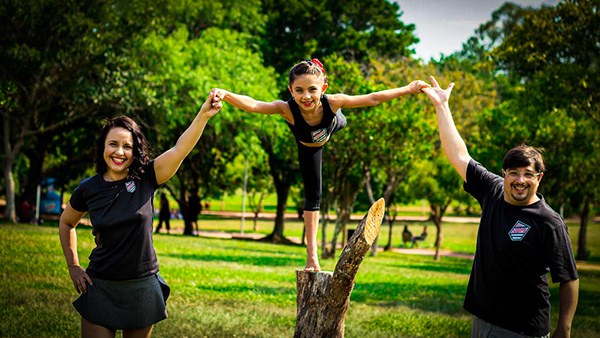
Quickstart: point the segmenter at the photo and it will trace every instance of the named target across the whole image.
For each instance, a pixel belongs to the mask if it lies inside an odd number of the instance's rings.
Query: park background
[[[600,1],[562,1],[552,6],[533,8],[506,3],[496,9],[456,53],[425,61],[415,57],[415,25],[403,21],[401,3],[380,0],[307,2],[261,1],[5,1],[0,3],[0,103],[2,118],[2,180],[0,184],[5,220],[0,226],[1,336],[77,336],[78,316],[70,304],[74,297],[58,241],[56,221],[48,217],[42,227],[17,223],[17,205],[36,200],[42,180],[54,178],[52,188],[65,202],[80,180],[94,174],[94,143],[104,119],[127,114],[139,122],[157,154],[170,148],[192,119],[210,90],[216,86],[266,101],[289,98],[286,89],[288,68],[300,60],[317,57],[324,62],[330,93],[362,94],[399,86],[434,75],[443,87],[456,82],[450,103],[455,121],[473,157],[497,174],[505,151],[523,142],[546,149],[547,172],[539,189],[549,204],[566,218],[581,276],[580,305],[574,321],[574,336],[599,336],[598,284],[600,255],[597,216],[600,204],[598,169],[600,142],[599,82]],[[477,222],[449,222],[450,217],[478,218],[478,204],[462,190],[461,180],[446,161],[440,148],[434,111],[424,95],[401,98],[375,107],[345,110],[349,125],[324,147],[324,193],[320,237],[323,268],[331,270],[348,231],[376,198],[385,197],[388,214],[378,243],[383,252],[367,258],[358,275],[346,323],[348,336],[468,336],[471,321],[461,306],[471,264],[469,258],[443,255],[448,251],[473,255]],[[155,240],[162,273],[175,290],[168,306],[172,317],[155,327],[156,336],[290,336],[294,326],[294,269],[303,267],[302,223],[292,216],[303,202],[294,139],[280,117],[244,113],[227,105],[210,121],[200,141],[174,177],[161,189],[184,217],[172,236],[158,235]],[[240,222],[219,215],[221,201],[239,211],[244,198],[247,212],[272,213],[272,217],[262,216],[256,231],[249,215],[244,231],[261,241],[201,238],[186,214],[190,194],[197,194],[216,213],[199,216],[198,230],[230,234],[242,231]],[[431,249],[432,255],[403,255],[395,249],[402,245],[400,231],[406,223],[416,235],[427,225],[430,233],[422,247]],[[91,230],[84,224],[79,232],[82,264],[92,248]],[[556,321],[556,291],[553,287],[553,325]]]

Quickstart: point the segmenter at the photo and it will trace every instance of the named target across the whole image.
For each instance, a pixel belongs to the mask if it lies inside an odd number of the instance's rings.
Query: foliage
[[[386,57],[408,56],[412,53],[408,47],[419,41],[413,36],[414,24],[406,25],[400,20],[401,14],[398,4],[383,0],[353,1],[346,0],[308,1],[288,1],[268,0],[263,2],[263,9],[268,18],[265,37],[262,47],[266,64],[274,66],[278,74],[285,74],[291,66],[303,59],[320,58],[340,54],[346,61],[355,61],[361,63],[371,55]]]
[[[15,199],[11,174],[15,158],[22,151],[29,151],[31,164],[29,176],[29,195],[41,179],[42,164],[47,150],[52,148],[53,136],[64,132],[85,118],[91,119],[98,115],[111,96],[110,90],[103,85],[102,79],[114,70],[108,61],[111,55],[119,55],[129,47],[130,37],[135,34],[146,34],[155,28],[159,21],[155,19],[165,2],[129,1],[96,2],[60,1],[3,1],[0,7],[0,19],[3,23],[0,29],[0,68],[2,86],[15,89],[11,94],[11,111],[2,109],[4,131],[3,148],[7,150],[3,168],[7,193],[7,216],[11,214]],[[78,143],[81,138],[74,138],[71,143]]]
[[[504,104],[489,112],[484,128],[495,131],[494,144],[510,144],[505,150],[524,142],[549,149],[546,155],[547,166],[550,170],[544,179],[543,190],[553,192],[547,198],[554,207],[565,205],[570,206],[569,211],[578,213],[582,221],[582,228],[577,257],[585,259],[586,225],[590,215],[590,205],[600,204],[600,189],[597,184],[588,184],[599,180],[596,168],[599,161],[600,142],[597,131],[600,122],[599,97],[597,90],[600,72],[599,65],[600,47],[597,42],[600,31],[600,2],[593,0],[576,0],[562,2],[555,6],[526,11],[516,20],[510,20],[501,43],[495,46],[490,52],[498,70],[504,72],[512,84],[512,94]]]

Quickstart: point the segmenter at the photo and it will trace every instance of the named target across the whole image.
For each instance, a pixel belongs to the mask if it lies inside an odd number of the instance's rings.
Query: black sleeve
[[[551,278],[554,283],[564,282],[578,279],[579,278],[573,253],[570,238],[567,227],[561,219],[554,218],[553,221],[554,225],[545,237],[544,245],[549,262]]]
[[[75,211],[84,212],[88,211],[88,208],[85,197],[85,188],[83,184],[84,182],[83,180],[73,192],[69,202]]]
[[[464,190],[473,196],[481,203],[485,195],[503,186],[503,179],[499,176],[491,173],[479,163],[471,159],[468,165],[466,174],[467,178],[466,182],[463,185]]]
[[[154,191],[155,190],[156,190],[162,186],[162,184],[160,185],[158,184],[154,167],[154,160],[150,160],[146,165],[144,169],[147,174],[145,175],[145,179],[149,180]]]

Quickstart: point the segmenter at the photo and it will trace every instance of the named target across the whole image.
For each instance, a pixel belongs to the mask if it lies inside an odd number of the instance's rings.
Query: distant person
[[[24,223],[29,223],[32,219],[33,208],[32,206],[26,198],[22,203],[18,206],[16,211],[19,222]]]
[[[200,214],[202,207],[197,193],[196,192],[192,192],[188,200],[188,221],[192,224],[192,228],[196,230],[197,233],[198,231],[198,223],[197,225],[198,215]]]
[[[412,234],[408,229],[408,225],[405,225],[402,234],[402,239],[404,246],[407,246],[412,240]]]
[[[442,147],[450,163],[464,180],[464,189],[479,201],[482,211],[477,237],[476,251],[463,307],[473,315],[471,337],[549,337],[551,329],[550,312],[550,295],[547,275],[549,271],[554,283],[560,283],[559,290],[560,305],[558,323],[554,337],[569,337],[572,323],[578,301],[579,281],[567,227],[561,217],[550,208],[538,190],[545,168],[540,150],[523,145],[510,149],[502,161],[502,177],[494,174],[472,159],[453,121],[448,102],[454,84],[450,84],[446,90],[441,89],[435,79],[431,77],[433,87],[423,89],[435,107]]]
[[[82,294],[73,304],[81,316],[82,337],[115,337],[117,330],[123,330],[123,337],[149,337],[154,324],[166,318],[166,303],[170,289],[159,274],[159,265],[153,244],[153,197],[157,189],[174,175],[184,159],[197,143],[209,119],[221,109],[221,103],[212,101],[213,95],[209,96],[192,122],[174,146],[153,160],[150,159],[147,141],[138,124],[130,118],[122,116],[109,120],[96,142],[96,175],[82,181],[74,191],[60,219],[59,232],[62,247],[75,290]],[[88,211],[96,244],[89,257],[89,266],[85,269],[79,265],[77,247],[76,226]]]
[[[424,242],[426,239],[428,234],[427,230],[427,226],[424,226],[422,233],[418,236],[412,237],[411,241],[412,247],[414,247],[416,243],[418,246],[418,242]]]
[[[164,221],[167,232],[168,233],[170,233],[170,227],[171,211],[170,211],[168,199],[167,200],[166,194],[162,193],[161,192],[160,200],[159,215],[159,219],[158,224],[156,228],[155,233],[159,233],[161,228],[162,228],[162,224]]]

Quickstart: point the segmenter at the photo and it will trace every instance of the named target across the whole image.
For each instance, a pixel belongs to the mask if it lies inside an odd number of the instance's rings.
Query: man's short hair
[[[535,148],[523,144],[508,151],[503,160],[503,169],[506,170],[512,168],[527,167],[533,164],[535,168],[536,172],[545,172],[545,167],[544,162],[542,156],[543,148]]]

